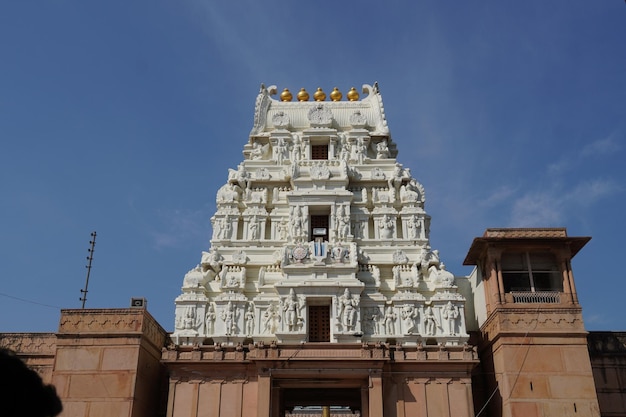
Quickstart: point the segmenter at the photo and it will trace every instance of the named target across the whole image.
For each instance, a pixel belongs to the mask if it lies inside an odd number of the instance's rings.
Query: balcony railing
[[[553,303],[557,304],[560,303],[560,293],[556,291],[511,291],[514,303]]]

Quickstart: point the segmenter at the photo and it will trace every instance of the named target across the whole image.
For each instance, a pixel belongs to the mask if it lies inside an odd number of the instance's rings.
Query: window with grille
[[[311,145],[311,159],[316,160],[327,160],[328,158],[328,144],[324,144],[322,145]]]
[[[520,252],[518,253],[503,253],[501,260],[501,265],[503,281],[505,292],[526,291],[538,292],[543,291],[563,291],[563,286],[562,277],[555,258],[553,254],[546,252]]]
[[[330,342],[330,305],[308,305],[309,317],[309,336],[308,338],[309,342]]]

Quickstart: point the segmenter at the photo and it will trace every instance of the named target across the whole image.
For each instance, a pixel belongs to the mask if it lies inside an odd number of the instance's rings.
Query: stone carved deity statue
[[[285,315],[285,322],[288,327],[288,332],[293,332],[298,330],[303,319],[300,316],[300,309],[301,307],[298,299],[293,289],[291,289],[289,295],[283,299],[283,311]]]
[[[422,202],[422,197],[420,187],[415,179],[411,178],[407,184],[401,186],[400,191],[400,196],[401,202],[405,202],[412,203]]]
[[[366,157],[367,150],[367,146],[362,138],[358,138],[356,142],[352,146],[350,157],[350,160],[359,164],[363,164]]]
[[[250,153],[250,158],[253,160],[267,159],[265,158],[267,151],[267,149],[268,145],[263,145],[257,141],[254,141],[253,145],[252,146],[252,150]]]
[[[249,226],[249,239],[252,240],[258,240],[259,238],[259,221],[256,215],[255,214],[250,221]]]
[[[389,151],[387,141],[388,140],[384,140],[376,144],[376,159],[387,159],[389,156]]]
[[[203,274],[205,275],[206,279],[214,279],[216,275],[218,275],[221,269],[223,258],[216,248],[212,247],[208,252],[202,252],[201,265]]]
[[[405,170],[403,170],[400,164],[396,164],[392,176],[388,180],[388,184],[390,191],[394,189],[394,196],[399,196],[400,188],[404,179],[409,177]]]
[[[185,309],[182,317],[178,318],[176,324],[177,328],[191,333],[195,333],[197,329],[202,323],[202,318],[197,318],[197,310],[196,306],[190,306]]]
[[[408,305],[403,306],[401,313],[402,319],[403,321],[404,333],[409,335],[417,333],[417,328],[415,323],[416,317],[417,319],[419,313],[417,309],[416,310],[414,306],[406,304]]]
[[[306,226],[306,221],[303,214],[301,206],[297,206],[292,209],[292,215],[290,220],[291,234],[292,239],[296,240],[300,238],[304,235]]]
[[[456,323],[459,316],[459,311],[457,306],[453,305],[450,300],[444,307],[442,311],[442,319],[446,320],[447,326],[447,334],[452,335],[456,335]]]
[[[396,315],[391,306],[388,306],[385,312],[383,323],[386,335],[394,335],[395,333],[395,321],[397,316]]]
[[[391,218],[391,217],[385,214],[382,219],[379,220],[378,228],[380,229],[379,234],[381,239],[389,239],[393,238],[395,223]]]
[[[251,184],[249,180],[250,176],[249,171],[248,173],[243,164],[239,164],[237,170],[229,169],[229,183],[237,185],[243,192],[247,192]]]
[[[215,310],[215,309],[212,304],[210,304],[207,311],[205,318],[206,333],[207,335],[211,335],[214,333],[215,329],[215,321],[217,317]]]
[[[225,326],[225,335],[229,336],[235,334],[236,330],[236,310],[230,301],[222,313],[221,317],[224,322]]]
[[[339,297],[338,302],[338,315],[341,321],[340,323],[343,331],[351,332],[355,330],[357,322],[357,310],[359,303],[359,298],[352,295],[347,287],[343,295]]]
[[[421,221],[416,215],[412,215],[407,223],[408,233],[408,238],[412,240],[418,239],[422,237],[423,225]]]
[[[284,138],[278,138],[277,142],[275,146],[275,159],[278,165],[282,165],[287,151],[287,145],[285,142]]]
[[[435,315],[431,306],[428,306],[424,312],[424,317],[425,329],[426,335],[433,336],[436,334],[436,329],[440,326]]]
[[[245,322],[245,324],[246,336],[250,337],[254,333],[255,321],[255,317],[252,305],[249,305],[244,316]]]
[[[291,156],[290,156],[292,163],[296,163],[296,162],[301,160],[302,158],[302,148],[301,141],[298,135],[295,135],[293,141],[293,145],[291,151]]]
[[[276,307],[274,304],[270,304],[265,310],[263,314],[263,333],[268,334],[274,334],[277,332],[279,323],[281,319]]]

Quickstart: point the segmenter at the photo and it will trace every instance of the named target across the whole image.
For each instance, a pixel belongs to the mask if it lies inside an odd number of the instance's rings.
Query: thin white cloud
[[[585,181],[576,186],[574,190],[564,198],[571,203],[586,207],[590,206],[602,199],[606,197],[620,193],[623,191],[622,187],[613,180],[595,179],[591,180]]]
[[[581,156],[585,157],[592,156],[601,156],[610,154],[621,150],[621,145],[616,141],[617,132],[613,132],[612,134],[603,139],[597,140],[587,145],[583,148],[581,152]]]
[[[561,224],[563,217],[563,202],[556,196],[551,193],[541,192],[536,193],[527,193],[522,197],[514,201],[511,211],[511,227],[554,226]]]
[[[550,175],[560,175],[571,169],[581,166],[590,158],[600,157],[613,154],[622,150],[622,145],[617,141],[618,131],[611,132],[611,134],[604,138],[596,140],[586,145],[581,150],[574,150],[565,154],[559,159],[548,166],[547,170]]]
[[[517,188],[509,185],[503,185],[493,190],[491,194],[487,197],[479,201],[480,206],[488,208],[493,207],[499,205],[508,200],[516,193]]]
[[[511,226],[516,227],[541,226],[559,226],[573,213],[584,210],[604,199],[623,192],[622,187],[616,182],[610,179],[593,179],[580,182],[568,191],[558,184],[554,183],[546,189],[528,192],[513,202],[511,210]]]

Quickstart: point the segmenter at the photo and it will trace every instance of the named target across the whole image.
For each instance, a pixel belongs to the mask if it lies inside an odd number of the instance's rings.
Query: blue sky
[[[622,0],[483,1],[477,2],[408,1],[312,2],[272,1],[217,2],[200,0],[79,2],[81,1],[6,1],[0,4],[0,298],[0,331],[56,331],[60,308],[79,308],[90,232],[98,232],[87,307],[127,307],[131,297],[147,297],[149,310],[168,331],[173,329],[174,303],[185,273],[199,262],[201,251],[207,249],[216,191],[227,179],[227,169],[237,167],[253,121],[254,101],[261,82],[292,90],[340,87],[342,91],[379,81],[393,139],[398,143],[399,159],[426,188],[426,209],[432,217],[431,242],[453,274],[466,276],[471,270],[461,264],[474,237],[482,235],[486,227],[566,226],[570,235],[594,237],[572,263],[587,329],[625,330],[622,306],[626,275],[618,261],[624,256],[626,177],[626,6]]]

